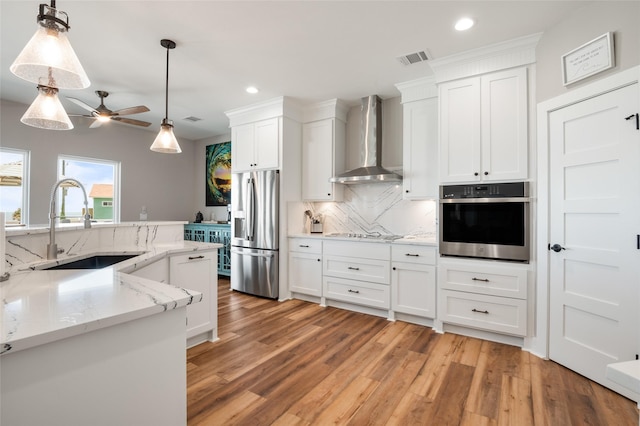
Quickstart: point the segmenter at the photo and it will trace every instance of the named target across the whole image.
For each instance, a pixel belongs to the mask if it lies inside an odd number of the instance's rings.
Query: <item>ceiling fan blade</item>
[[[141,105],[139,106],[131,107],[118,110],[112,112],[112,115],[128,115],[140,113],[149,111],[149,109],[145,106]]]
[[[134,125],[140,126],[147,127],[151,125],[151,123],[149,122],[122,117],[112,117],[111,119],[118,122]]]
[[[95,108],[92,107],[80,100],[75,98],[69,97],[67,97],[67,99],[75,103],[88,111],[92,112],[92,113],[96,111]]]

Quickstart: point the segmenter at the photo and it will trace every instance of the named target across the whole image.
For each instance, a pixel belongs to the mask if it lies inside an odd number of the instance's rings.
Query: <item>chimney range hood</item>
[[[361,99],[361,126],[360,143],[361,147],[360,158],[362,166],[358,168],[348,171],[330,179],[331,183],[353,184],[387,182],[398,182],[402,180],[401,176],[384,168],[381,166],[382,148],[382,100],[376,95],[372,95]]]

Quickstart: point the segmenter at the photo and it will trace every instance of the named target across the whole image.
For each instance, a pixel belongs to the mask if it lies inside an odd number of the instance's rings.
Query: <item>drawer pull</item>
[[[357,290],[348,289],[348,292],[351,293],[359,294],[360,292]]]
[[[474,308],[473,310],[472,308],[472,312],[487,314],[488,314],[490,313],[486,310],[478,310]]]
[[[311,246],[307,245],[301,245],[303,244],[299,245],[299,247],[304,248],[308,248]]]
[[[419,257],[419,254],[416,254],[406,253],[405,256],[415,257]]]
[[[360,269],[361,268],[355,267],[353,267],[349,266],[348,269],[350,270],[359,271]]]
[[[491,281],[489,279],[485,279],[473,277],[472,280],[475,281],[487,282]]]
[[[202,255],[198,256],[189,256],[188,259],[189,260],[203,259],[205,257]]]

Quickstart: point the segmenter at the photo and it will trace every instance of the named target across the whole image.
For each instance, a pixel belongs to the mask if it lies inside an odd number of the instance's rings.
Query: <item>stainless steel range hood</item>
[[[354,184],[384,182],[398,182],[402,180],[401,176],[384,168],[381,166],[382,146],[382,100],[376,95],[372,95],[361,99],[361,126],[360,143],[361,147],[360,158],[362,166],[358,168],[348,171],[330,179],[330,182],[346,184]]]

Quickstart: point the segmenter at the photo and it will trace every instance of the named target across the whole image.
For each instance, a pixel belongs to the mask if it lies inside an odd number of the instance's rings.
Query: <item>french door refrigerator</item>
[[[231,289],[259,296],[276,299],[279,295],[279,172],[275,170],[236,173],[232,175],[232,208],[231,271]]]

